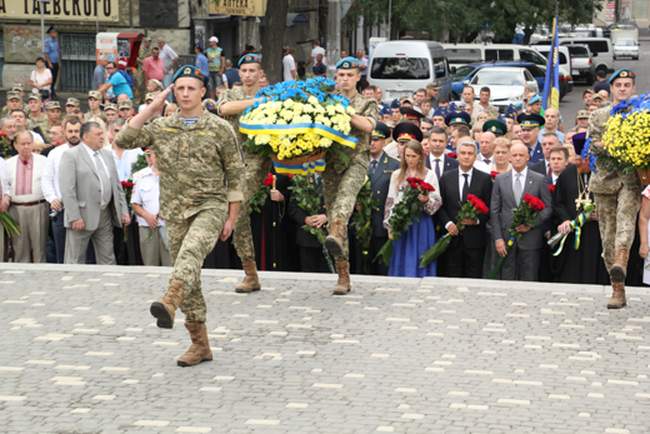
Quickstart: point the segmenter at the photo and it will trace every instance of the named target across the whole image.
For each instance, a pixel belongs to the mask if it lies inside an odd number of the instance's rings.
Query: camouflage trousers
[[[326,211],[329,225],[335,222],[341,224],[345,229],[344,247],[342,259],[349,260],[349,243],[347,235],[347,229],[349,220],[354,210],[356,202],[357,196],[363,185],[367,176],[369,161],[368,152],[362,152],[354,156],[350,165],[341,173],[334,170],[330,170],[326,169],[322,176],[324,204]]]
[[[616,194],[594,194],[594,198],[597,209],[599,229],[601,235],[603,252],[603,258],[608,272],[613,265],[615,260],[615,251],[623,249],[628,253],[634,240],[638,212],[640,208],[641,198],[641,193],[638,186],[630,186],[624,183],[622,187]],[[621,264],[626,267],[628,264]]]
[[[180,309],[185,315],[187,321],[206,322],[206,307],[201,288],[201,271],[205,258],[213,249],[223,228],[227,215],[227,203],[223,207],[201,211],[189,219],[181,220],[166,221],[171,256],[173,265],[172,279],[180,280],[183,284],[183,299]]]
[[[255,252],[250,221],[250,212],[249,201],[252,195],[256,193],[261,187],[265,176],[271,169],[271,161],[267,158],[254,154],[245,154],[245,180],[242,188],[244,197],[241,206],[233,237],[233,243],[239,257],[242,261],[247,260],[255,260]]]

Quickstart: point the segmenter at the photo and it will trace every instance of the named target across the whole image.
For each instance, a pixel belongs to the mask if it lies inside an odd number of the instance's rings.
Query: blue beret
[[[384,116],[385,115],[391,115],[392,113],[391,109],[388,107],[382,107],[380,111],[380,115]]]
[[[616,70],[610,77],[608,81],[609,84],[611,84],[618,78],[628,78],[635,79],[636,75],[634,72],[629,69],[625,68],[621,68],[621,69]]]
[[[335,65],[336,69],[355,69],[359,67],[360,63],[358,59],[354,57],[350,56],[349,56],[339,60]]]
[[[172,83],[175,83],[176,80],[180,78],[187,77],[194,78],[201,81],[206,87],[208,84],[208,78],[201,73],[200,69],[193,65],[183,65],[177,69],[175,73],[172,78]]]
[[[448,112],[447,111],[447,110],[440,108],[438,108],[434,111],[433,116],[434,117],[446,117]]]
[[[529,105],[530,105],[537,103],[541,103],[542,101],[542,97],[541,99],[540,95],[537,94],[535,95],[529,99],[528,104]]]
[[[398,99],[394,99],[391,103],[390,107],[393,109],[396,109],[400,108],[400,103]]]
[[[242,56],[241,56],[237,63],[237,68],[242,67],[240,66],[244,64],[255,63],[261,64],[261,55],[257,53],[248,53]]]

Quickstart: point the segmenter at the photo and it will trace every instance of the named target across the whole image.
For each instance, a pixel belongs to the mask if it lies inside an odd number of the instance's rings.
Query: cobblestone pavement
[[[605,310],[606,288],[445,279],[412,279],[353,277],[354,292],[343,298],[328,295],[335,278],[331,275],[263,274],[264,291],[251,295],[239,295],[231,291],[241,272],[212,270],[204,274],[204,291],[208,305],[208,327],[216,360],[193,368],[177,368],[175,361],[189,343],[184,328],[178,322],[173,330],[158,330],[148,312],[148,304],[159,296],[167,278],[168,269],[111,267],[29,266],[3,264],[0,268],[0,432],[57,433],[185,432],[242,433],[257,432],[310,433],[432,432],[650,433],[650,293],[641,288],[630,289],[629,308],[617,312]]]

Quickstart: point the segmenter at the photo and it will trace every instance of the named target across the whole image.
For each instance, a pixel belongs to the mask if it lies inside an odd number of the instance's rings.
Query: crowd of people
[[[576,113],[574,125],[566,125],[558,108],[543,109],[540,95],[528,94],[523,110],[500,111],[490,104],[490,88],[481,88],[478,96],[470,85],[463,89],[460,101],[448,101],[433,84],[399,100],[385,101],[381,89],[359,80],[360,95],[377,103],[378,113],[369,144],[370,161],[366,172],[373,203],[370,221],[372,235],[367,246],[357,241],[353,225],[349,226],[351,272],[358,273],[410,276],[489,277],[500,257],[507,257],[496,277],[510,279],[607,284],[610,280],[602,258],[598,211],[593,212],[583,229],[581,249],[566,248],[556,257],[546,242],[555,232],[571,233],[570,222],[577,216],[579,200],[594,200],[589,188],[591,168],[582,156],[591,113],[614,100],[616,73],[583,92],[584,107]],[[77,98],[68,98],[62,107],[55,94],[56,30],[50,28],[47,52],[36,60],[27,91],[17,85],[8,92],[0,123],[2,194],[0,210],[8,212],[19,224],[21,233],[0,243],[3,261],[165,265],[171,264],[165,221],[159,216],[159,179],[156,156],[152,149],[122,149],[115,139],[126,123],[142,110],[170,83],[179,57],[164,40],[144,40],[136,72],[128,73],[121,61],[98,64],[84,113]],[[249,214],[256,269],[266,270],[322,272],[334,271],[323,244],[308,229],[329,226],[320,174],[309,175],[323,204],[320,213],[308,215],[293,198],[294,182],[291,176],[276,174],[261,162],[245,161],[259,167],[259,176],[273,176],[273,185],[261,207]],[[235,123],[237,117],[218,110],[225,102],[245,98],[241,88],[249,55],[257,56],[252,47],[240,57],[237,68],[225,57],[216,37],[211,37],[207,49],[196,46],[196,68],[209,80],[204,107]],[[388,265],[376,259],[377,252],[391,236],[390,215],[400,199],[407,177],[421,177],[433,186],[435,191],[422,199],[425,211],[394,251]],[[522,228],[522,236],[513,252],[506,249],[508,227],[523,193],[534,194],[546,205],[534,227]],[[647,231],[643,229],[650,215],[646,204],[641,209],[633,256],[626,276],[630,284],[650,283],[650,277],[642,265],[648,251]],[[205,267],[236,268],[243,266],[232,240],[219,241],[205,260]],[[461,232],[455,219],[468,194],[474,194],[490,206],[490,215],[463,224]],[[436,262],[420,268],[419,257],[447,232],[454,238],[449,248]],[[315,41],[308,76],[326,74],[324,50]],[[297,78],[295,62],[288,47],[283,61],[285,80]],[[156,116],[172,116],[178,108],[170,99]],[[261,70],[255,74],[255,90],[269,83]],[[368,59],[360,51],[355,67],[364,70]],[[258,182],[248,187],[249,193],[263,186]]]

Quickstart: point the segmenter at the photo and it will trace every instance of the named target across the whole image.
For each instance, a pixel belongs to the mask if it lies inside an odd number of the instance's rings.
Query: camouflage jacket
[[[221,94],[219,99],[216,103],[216,110],[219,111],[222,105],[227,102],[244,100],[251,99],[255,98],[255,96],[249,96],[245,95],[241,86],[237,86],[237,87],[227,90]],[[231,124],[233,128],[236,132],[238,136],[240,147],[248,137],[239,132],[239,120],[241,115],[239,113],[238,115],[226,116],[221,116],[225,119]]]
[[[351,164],[341,159],[340,151],[348,157],[352,162],[358,162],[368,166],[369,162],[369,156],[370,133],[365,132],[358,130],[353,127],[350,134],[358,139],[357,146],[353,149],[341,146],[337,146],[336,152],[328,151],[327,158],[327,165],[338,173],[342,173]],[[378,106],[375,100],[364,97],[358,93],[350,99],[350,104],[355,110],[357,115],[368,118],[374,126],[379,116]]]
[[[49,124],[48,119],[46,115],[42,115],[35,119],[30,116],[28,117],[29,121],[29,127],[32,131],[38,128],[37,132],[39,132],[43,137],[46,143],[50,143],[49,128]]]
[[[161,216],[167,220],[176,220],[187,219],[205,209],[226,208],[228,202],[243,201],[242,189],[244,168],[242,159],[238,150],[237,139],[232,127],[224,120],[204,110],[197,123],[191,126],[186,126],[178,114],[157,119],[140,129],[127,126],[118,135],[116,139],[120,147],[131,148],[150,146],[156,154],[158,167],[160,174],[160,200]]]
[[[640,194],[640,184],[636,173],[623,173],[619,171],[611,171],[604,167],[601,161],[596,161],[597,169],[592,175],[590,181],[589,188],[592,193],[599,194],[615,194],[623,187],[638,189]],[[611,106],[607,105],[596,110],[590,115],[587,137],[591,139],[593,152],[598,156],[607,153],[602,147],[601,139],[605,131],[605,127],[610,115]]]

